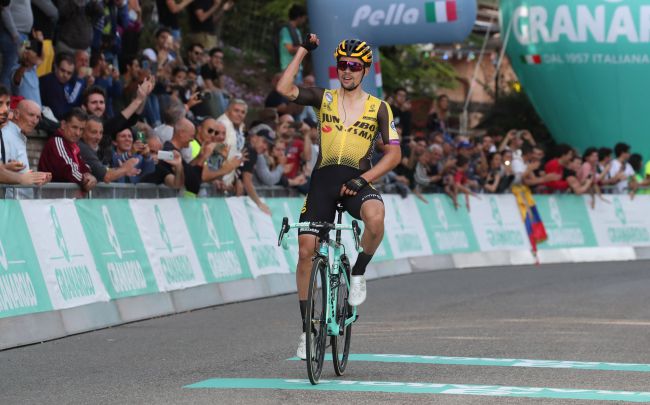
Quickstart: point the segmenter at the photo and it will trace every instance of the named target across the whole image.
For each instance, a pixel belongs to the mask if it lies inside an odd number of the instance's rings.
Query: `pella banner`
[[[650,62],[650,3],[646,0],[501,0],[500,5],[502,36],[510,31],[507,51],[516,73],[537,111],[549,128],[558,142],[566,142],[583,149],[590,146],[611,146],[620,141],[630,143],[635,150],[647,154],[650,143],[645,133],[650,123],[650,116],[645,111],[645,101],[650,90],[650,82],[646,78]]]
[[[332,55],[339,42],[348,38],[357,38],[369,43],[377,55],[377,47],[384,45],[427,43],[448,43],[461,42],[469,35],[476,19],[477,9],[476,0],[404,0],[400,1],[390,0],[334,0],[330,1],[316,0],[308,0],[307,4],[311,30],[320,37],[320,47],[313,54],[317,84],[322,87],[331,87],[329,83],[329,68],[336,66]],[[380,74],[379,67],[372,68],[364,81],[364,89],[373,94],[377,94],[382,81],[374,78]]]

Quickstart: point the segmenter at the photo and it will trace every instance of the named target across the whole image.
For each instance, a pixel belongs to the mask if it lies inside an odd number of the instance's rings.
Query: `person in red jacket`
[[[568,144],[561,144],[557,146],[557,158],[548,161],[544,167],[545,174],[554,173],[560,174],[562,177],[558,180],[546,182],[545,185],[549,192],[553,193],[556,192],[565,192],[569,189],[569,185],[567,181],[566,169],[569,165],[574,156],[574,150]]]
[[[52,172],[52,182],[77,183],[83,191],[88,191],[94,188],[97,183],[97,179],[91,174],[90,170],[82,158],[79,147],[77,144],[83,132],[87,119],[86,113],[81,108],[74,108],[66,113],[61,123],[61,127],[54,136],[47,141],[41,154],[38,167],[40,171]]]

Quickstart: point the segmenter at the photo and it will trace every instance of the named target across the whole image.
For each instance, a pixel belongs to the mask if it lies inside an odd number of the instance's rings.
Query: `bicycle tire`
[[[352,322],[346,327],[342,327],[343,335],[335,336],[331,336],[332,356],[335,372],[337,376],[342,376],[346,368],[348,362],[352,328]],[[348,282],[350,275],[350,265],[347,258],[344,254],[341,258],[341,263],[342,271],[340,272],[337,302],[337,321],[341,327],[352,312],[352,307],[348,305],[348,301],[349,287]]]
[[[327,295],[326,272],[328,264],[326,260],[319,256],[314,259],[308,293],[307,309],[305,322],[307,323],[306,334],[306,339],[307,371],[309,379],[312,385],[317,385],[322,371],[325,356],[327,331],[326,315],[327,305]]]

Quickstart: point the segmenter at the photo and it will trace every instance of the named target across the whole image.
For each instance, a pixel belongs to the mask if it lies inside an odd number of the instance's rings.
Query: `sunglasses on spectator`
[[[363,70],[365,65],[359,62],[349,61],[338,61],[337,64],[337,69],[341,71],[346,71],[344,70],[348,69],[352,72],[359,72]]]
[[[207,131],[208,134],[225,134],[225,131],[221,130],[214,129],[212,128],[208,128]]]

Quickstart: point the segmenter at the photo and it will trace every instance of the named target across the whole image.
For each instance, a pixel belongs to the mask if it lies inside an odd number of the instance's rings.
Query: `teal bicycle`
[[[341,242],[341,234],[343,230],[351,230],[354,235],[355,249],[361,253],[359,241],[361,231],[357,221],[353,220],[351,225],[342,225],[343,205],[337,203],[337,223],[317,222],[305,222],[289,224],[288,218],[284,217],[277,244],[287,249],[287,243],[284,237],[291,229],[309,229],[318,231],[318,247],[313,258],[305,320],[307,367],[307,371],[310,383],[317,385],[322,371],[327,345],[327,337],[330,336],[333,363],[335,372],[338,376],[342,376],[347,365],[350,346],[352,323],[358,319],[356,307],[348,306],[348,296],[350,281],[350,263],[345,251],[345,247]],[[331,241],[330,234],[332,230],[336,231],[335,239]],[[333,260],[330,264],[330,248],[333,249]]]

